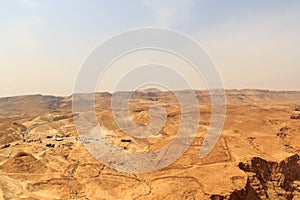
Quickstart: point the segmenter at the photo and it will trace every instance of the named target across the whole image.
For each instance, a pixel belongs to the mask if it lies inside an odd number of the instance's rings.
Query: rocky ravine
[[[280,162],[268,161],[258,157],[255,157],[245,162],[239,162],[239,168],[244,171],[247,175],[247,182],[244,189],[238,190],[233,191],[230,195],[226,196],[216,195],[212,195],[212,199],[243,199],[247,200],[256,199],[300,199],[300,156],[297,154],[291,156]]]

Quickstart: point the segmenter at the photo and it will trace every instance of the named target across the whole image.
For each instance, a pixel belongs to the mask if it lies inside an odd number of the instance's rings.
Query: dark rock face
[[[15,157],[19,157],[32,156],[31,154],[24,152],[18,152],[15,156]]]
[[[251,186],[249,178],[248,177],[247,183],[245,188],[241,190],[237,190],[233,191],[231,195],[230,196],[212,195],[211,198],[213,200],[224,200],[228,199],[237,200],[256,200],[261,199],[252,186]]]
[[[229,196],[213,195],[210,198],[214,200],[221,200],[225,199],[240,200],[279,199],[288,199],[286,200],[299,199],[300,197],[300,156],[296,154],[280,162],[267,161],[261,158],[256,157],[246,162],[239,163],[239,168],[247,173],[248,178],[246,186],[241,190],[236,190],[232,192]]]
[[[257,157],[245,163],[239,163],[239,168],[247,173],[250,185],[250,186],[258,195],[259,199],[292,199],[300,194],[300,187],[297,186],[297,182],[300,181],[300,156],[296,154],[280,162],[271,162]]]

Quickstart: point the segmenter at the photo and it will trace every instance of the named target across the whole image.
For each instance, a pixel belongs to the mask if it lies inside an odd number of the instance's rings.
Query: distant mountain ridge
[[[66,97],[53,96],[37,94],[35,95],[29,95],[10,97],[4,97],[0,98],[0,111],[21,111],[44,110],[51,111],[63,109],[70,109],[72,104],[72,99],[73,95]],[[259,90],[246,89],[244,90],[226,90],[227,104],[248,104],[252,105],[267,104],[300,104],[300,91],[281,91]],[[171,91],[161,91],[157,89],[147,89],[133,92],[132,98],[135,99],[151,97],[155,100],[154,95],[157,99],[164,98],[174,98]],[[210,102],[209,92],[206,90],[202,90],[200,91],[195,91],[200,103],[206,104]],[[96,98],[110,98],[112,94],[107,92],[96,93]],[[116,92],[119,94],[126,94],[130,93],[126,91],[124,92]],[[175,91],[178,92],[186,92],[186,90],[181,91]],[[80,96],[84,97],[86,95],[82,94]]]

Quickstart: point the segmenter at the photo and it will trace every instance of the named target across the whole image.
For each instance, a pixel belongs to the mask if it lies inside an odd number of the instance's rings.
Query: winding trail
[[[77,190],[76,190],[72,181],[74,180],[74,174],[76,171],[79,165],[79,161],[77,160],[73,160],[72,158],[73,163],[74,161],[74,166],[70,172],[68,180],[69,187],[70,187],[71,194],[71,198],[76,198],[77,194]]]

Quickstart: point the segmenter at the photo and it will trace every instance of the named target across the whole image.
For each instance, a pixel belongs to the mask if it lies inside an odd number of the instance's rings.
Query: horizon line
[[[0,99],[5,98],[21,97],[30,96],[43,96],[48,97],[46,96],[53,97],[62,97],[67,98],[65,97],[70,97],[76,94],[78,95],[83,94],[97,94],[106,93],[113,94],[123,92],[140,92],[149,90],[155,90],[159,92],[176,92],[191,91],[202,92],[209,91],[209,89],[188,89],[170,90],[162,90],[155,88],[147,88],[145,89],[132,91],[128,90],[114,91],[116,92],[102,91],[89,92],[81,93],[72,93],[69,95],[59,95],[53,94],[37,93],[19,94],[15,95],[1,96],[0,94]],[[210,89],[211,91],[216,90],[235,91],[255,91],[274,92],[284,92],[282,93],[291,92],[296,92],[294,93],[300,92],[300,90],[294,90],[286,89],[288,90],[277,89],[279,90],[273,89],[267,89],[247,88],[240,89],[228,88],[224,88],[226,89],[220,88],[219,88]]]

